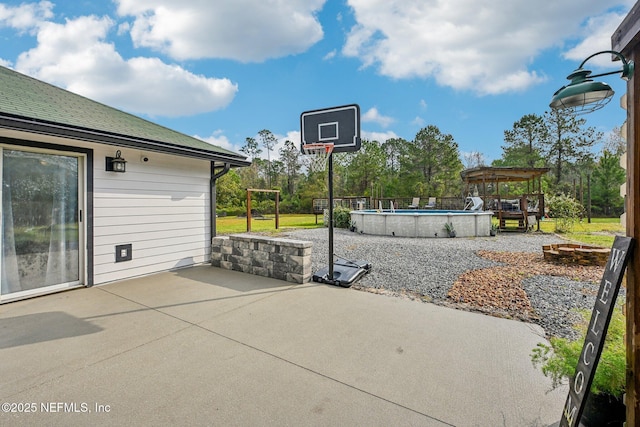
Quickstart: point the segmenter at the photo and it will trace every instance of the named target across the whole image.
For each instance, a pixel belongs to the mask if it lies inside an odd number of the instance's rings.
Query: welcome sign
[[[574,376],[570,384],[570,390],[564,407],[560,427],[576,427],[580,420],[604,344],[606,332],[609,325],[620,286],[626,266],[630,257],[633,239],[628,237],[621,237],[617,236],[614,241],[600,285],[589,324],[583,347]]]

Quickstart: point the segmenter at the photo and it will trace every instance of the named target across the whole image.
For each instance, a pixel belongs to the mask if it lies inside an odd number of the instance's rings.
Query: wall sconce
[[[121,157],[121,151],[117,149],[115,157],[106,157],[106,163],[105,170],[108,171],[124,173],[126,170],[126,160]]]
[[[555,110],[563,109],[569,113],[577,115],[589,113],[597,110],[605,106],[611,99],[614,93],[613,89],[608,84],[601,82],[594,82],[591,78],[621,73],[621,79],[628,80],[632,77],[634,70],[634,63],[625,59],[623,55],[615,51],[600,51],[586,58],[575,71],[566,77],[571,81],[568,85],[563,87],[556,91],[549,106]],[[590,70],[583,69],[584,64],[593,57],[604,53],[612,54],[622,61],[622,69],[600,74],[592,75]]]

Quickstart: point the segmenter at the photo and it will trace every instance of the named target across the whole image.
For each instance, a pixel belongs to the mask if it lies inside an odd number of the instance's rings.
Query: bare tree
[[[286,140],[283,147],[279,151],[281,159],[283,163],[286,176],[288,194],[293,194],[295,190],[295,181],[301,169],[301,165],[299,160],[300,156],[300,151],[291,140]]]
[[[616,156],[619,157],[625,152],[626,152],[627,146],[626,140],[623,135],[620,127],[615,127],[607,136],[603,149]]]
[[[267,177],[268,187],[271,188],[272,184],[272,170],[271,166],[270,153],[274,148],[277,143],[277,140],[271,131],[264,129],[257,133],[263,146],[267,151]]]
[[[248,136],[245,140],[245,145],[239,149],[240,151],[245,154],[252,159],[252,163],[250,168],[245,168],[249,171],[242,173],[245,175],[249,185],[254,186],[257,181],[258,173],[258,165],[259,161],[258,156],[262,151],[259,147],[255,139]]]
[[[487,165],[486,164],[485,158],[483,154],[477,151],[473,151],[471,152],[467,152],[463,153],[463,161],[466,169],[472,168],[479,167]]]

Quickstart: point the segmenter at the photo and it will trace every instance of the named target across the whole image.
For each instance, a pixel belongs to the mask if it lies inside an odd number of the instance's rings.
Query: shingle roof
[[[130,147],[145,149],[229,163],[233,166],[244,166],[250,164],[244,156],[159,125],[60,88],[0,66],[0,127],[43,133]]]

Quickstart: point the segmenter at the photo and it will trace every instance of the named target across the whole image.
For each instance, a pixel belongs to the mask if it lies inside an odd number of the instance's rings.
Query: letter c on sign
[[[587,350],[589,350],[591,355],[593,355],[594,351],[594,346],[593,342],[588,342],[585,347],[584,349],[583,356],[583,361],[586,367],[590,365],[590,361],[587,360]]]

